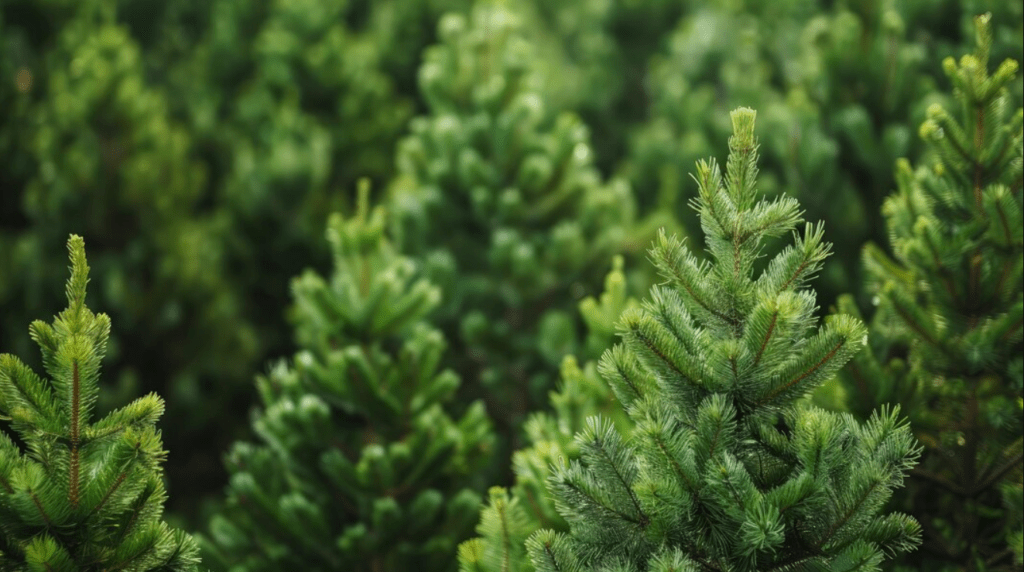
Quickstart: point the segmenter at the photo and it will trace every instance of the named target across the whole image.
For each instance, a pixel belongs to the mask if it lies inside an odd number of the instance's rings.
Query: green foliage
[[[596,166],[604,173],[612,172],[627,152],[627,138],[622,136],[633,125],[644,120],[646,114],[644,81],[647,61],[659,48],[661,38],[674,24],[683,8],[680,4],[661,0],[640,2],[616,0],[593,0],[583,3],[572,0],[544,0],[546,1],[510,3],[524,22],[523,30],[542,57],[538,63],[538,71],[543,77],[545,101],[555,109],[573,109],[591,129]]]
[[[527,507],[522,506],[520,497],[510,497],[507,490],[501,487],[492,487],[489,492],[488,504],[481,514],[481,520],[476,531],[483,536],[460,544],[458,554],[461,572],[488,572],[494,570],[505,572],[532,572],[533,568],[530,564],[526,554],[525,541],[531,533],[537,529],[535,522],[530,517]]]
[[[20,325],[57,301],[44,286],[57,279],[61,243],[70,231],[89,237],[94,265],[103,279],[95,294],[114,319],[108,368],[118,385],[109,403],[142,387],[171,395],[167,417],[182,430],[171,437],[172,450],[192,445],[192,455],[167,467],[180,492],[173,500],[193,512],[192,499],[223,486],[218,459],[225,447],[243,432],[251,374],[265,355],[281,355],[291,347],[283,314],[289,278],[309,264],[329,261],[329,252],[320,239],[328,213],[340,209],[359,175],[382,181],[391,174],[394,147],[414,108],[414,76],[421,47],[431,42],[440,11],[462,7],[461,0],[423,2],[336,0],[325,2],[86,0],[81,2],[1,0],[0,9],[0,219],[0,301],[7,309],[0,324],[0,340],[24,354]],[[102,396],[99,410],[110,409]],[[397,93],[396,81],[409,89]]]
[[[586,417],[600,414],[612,419],[620,430],[628,430],[628,418],[615,401],[611,388],[600,376],[595,362],[587,362],[581,370],[575,358],[566,355],[561,366],[561,386],[550,394],[551,411],[534,412],[523,425],[530,446],[515,452],[511,458],[516,481],[509,490],[494,486],[490,492],[488,505],[483,509],[477,531],[482,536],[461,544],[458,552],[462,571],[532,572],[534,568],[527,557],[524,544],[529,535],[542,528],[568,530],[568,525],[557,511],[552,497],[547,493],[546,486],[553,465],[566,459],[573,460],[580,458],[580,448],[573,436],[583,428]],[[613,259],[613,268],[605,278],[605,290],[598,299],[589,296],[580,303],[579,309],[588,326],[587,348],[610,346],[619,314],[638,305],[635,299],[628,297],[622,257]]]
[[[256,223],[272,223],[288,234],[276,238],[278,249],[318,233],[329,210],[341,206],[340,198],[362,175],[381,180],[390,168],[392,149],[409,116],[410,101],[395,94],[391,80],[382,73],[380,61],[383,51],[372,34],[358,30],[351,21],[356,7],[347,1],[258,3],[250,0],[220,0],[213,3],[207,32],[193,54],[175,72],[176,89],[183,91],[191,126],[213,153],[210,161],[218,167],[217,193],[242,217],[244,228]]]
[[[442,335],[421,321],[440,301],[440,291],[423,278],[412,260],[398,254],[384,237],[386,221],[382,207],[367,213],[368,187],[363,187],[357,214],[349,220],[333,215],[327,233],[334,259],[334,273],[326,279],[309,270],[294,281],[296,337],[301,349],[290,364],[281,362],[257,381],[263,409],[252,422],[261,444],[238,443],[226,459],[231,478],[226,509],[212,520],[207,562],[216,569],[233,570],[437,570],[454,569],[455,545],[470,534],[483,487],[475,477],[493,444],[482,402],[476,402],[457,417],[443,407],[460,384],[456,374],[440,367],[445,345]]]
[[[920,146],[912,135],[930,103],[943,98],[935,89],[942,71],[928,63],[930,54],[944,53],[961,44],[961,22],[968,24],[975,8],[1006,13],[998,30],[1002,51],[1021,50],[1020,8],[1017,2],[954,2],[947,0],[829,2],[787,0],[775,2],[694,2],[664,43],[663,52],[651,60],[648,70],[649,121],[633,124],[629,155],[622,169],[633,185],[642,214],[654,208],[675,211],[686,228],[697,237],[698,220],[682,212],[682,189],[687,182],[686,166],[724,146],[731,129],[724,112],[741,104],[759,109],[763,130],[762,188],[770,197],[784,188],[800,200],[811,218],[822,218],[844,239],[835,245],[837,257],[823,268],[821,292],[825,304],[863,279],[857,255],[865,240],[883,241],[885,228],[879,213],[881,203],[895,183],[890,166],[899,157],[918,154]]]
[[[34,355],[23,324],[60,303],[50,285],[61,279],[62,244],[70,233],[86,236],[98,281],[92,295],[113,318],[105,371],[110,382],[93,407],[99,417],[132,395],[154,391],[167,397],[168,449],[189,451],[167,463],[170,514],[193,524],[207,521],[227,478],[219,457],[246,432],[253,373],[268,356],[329,355],[329,325],[355,320],[391,355],[404,340],[434,339],[415,326],[393,333],[386,324],[414,309],[390,306],[387,295],[375,310],[346,293],[329,307],[361,306],[361,315],[295,308],[295,329],[286,322],[290,279],[309,267],[326,268],[334,255],[321,236],[330,212],[349,214],[357,178],[367,177],[387,208],[396,245],[443,294],[429,319],[453,346],[436,368],[450,367],[464,380],[446,411],[456,420],[482,397],[504,437],[476,478],[507,487],[491,504],[524,511],[520,540],[542,526],[568,531],[544,485],[557,459],[578,460],[582,447],[572,438],[590,414],[608,415],[625,435],[633,422],[608,396],[633,391],[622,377],[604,381],[594,360],[612,344],[617,318],[627,303],[624,273],[612,272],[603,302],[576,303],[597,291],[608,259],[624,254],[631,291],[645,291],[654,280],[650,265],[635,264],[659,226],[688,237],[695,261],[704,259],[701,221],[685,209],[687,165],[724,147],[733,129],[725,112],[739,105],[758,108],[763,159],[758,187],[771,201],[785,190],[800,200],[810,220],[826,219],[838,254],[821,265],[817,300],[829,307],[839,292],[842,312],[869,317],[871,353],[858,354],[853,371],[871,386],[830,384],[829,405],[866,419],[883,403],[900,402],[918,436],[937,452],[978,445],[977,478],[990,485],[969,511],[948,496],[933,505],[937,519],[921,519],[927,535],[969,551],[957,538],[976,528],[982,552],[1005,565],[1021,540],[1018,469],[989,484],[980,471],[1017,457],[1005,424],[1020,419],[1019,393],[1001,393],[1004,380],[1020,384],[1019,341],[990,355],[989,338],[975,339],[938,287],[972,269],[961,265],[979,247],[977,332],[1018,311],[1004,298],[982,303],[1002,277],[985,273],[1017,255],[1019,193],[981,206],[994,210],[966,215],[947,189],[970,166],[949,149],[948,120],[935,115],[945,139],[930,142],[914,135],[934,102],[954,111],[962,105],[944,92],[943,57],[970,51],[976,13],[993,12],[988,59],[1024,61],[1024,7],[1012,0],[516,0],[0,0],[0,339],[0,345],[18,356]],[[890,301],[903,301],[956,347],[953,361],[909,334]],[[488,525],[477,561],[531,569],[522,543],[493,544],[503,529]],[[274,391],[299,404],[315,377],[294,360],[264,377],[307,380]],[[985,397],[976,435],[950,430],[949,421],[964,413],[971,384]],[[888,218],[901,228],[894,261],[872,246],[867,270],[860,262],[865,239],[885,244]],[[924,269],[922,237],[933,235],[949,274]],[[894,509],[914,512],[931,489],[922,482],[895,498]],[[739,284],[727,276],[698,283],[716,297]],[[958,362],[988,372],[978,379],[948,373]],[[882,212],[882,202],[895,187],[924,189],[907,193]],[[1024,87],[1009,80],[1007,105],[1016,111]],[[1003,213],[1012,240],[988,234]],[[927,169],[891,168],[902,155]],[[680,564],[674,552],[656,561],[665,569]],[[905,204],[928,216],[919,230]],[[688,312],[713,322],[723,320],[696,307]],[[1021,271],[1010,263],[1004,290]],[[756,275],[770,265],[761,257],[750,270]]]
[[[58,302],[46,285],[58,280],[60,253],[55,248],[73,231],[89,238],[99,280],[95,294],[114,319],[108,367],[118,389],[100,397],[101,412],[141,388],[171,395],[168,417],[178,429],[171,439],[172,450],[180,450],[196,442],[209,442],[212,446],[195,448],[188,459],[176,464],[179,487],[207,476],[203,468],[215,466],[220,447],[228,444],[231,433],[225,414],[255,364],[261,346],[229,270],[226,240],[231,220],[226,212],[212,212],[204,206],[208,169],[193,156],[194,135],[171,116],[166,91],[147,82],[144,53],[122,25],[90,1],[69,12],[54,6],[36,6],[41,14],[11,9],[0,33],[21,82],[5,106],[5,125],[0,131],[0,186],[0,302],[6,307],[0,337],[21,344],[21,324]],[[54,22],[50,35],[32,29],[39,17]],[[245,407],[236,407],[236,416],[244,415]]]
[[[597,269],[627,240],[633,213],[630,190],[622,180],[604,183],[594,166],[586,128],[574,114],[553,112],[545,107],[536,55],[519,31],[517,15],[487,2],[473,11],[471,19],[449,13],[439,24],[440,44],[425,51],[419,79],[430,114],[412,120],[410,136],[401,143],[398,158],[399,176],[391,190],[395,234],[403,249],[426,259],[432,275],[447,293],[438,321],[453,338],[463,359],[457,367],[479,392],[485,387],[492,414],[508,428],[541,400],[552,383],[544,368],[557,364],[563,354],[574,352],[578,328],[568,310],[574,298],[583,296]]]
[[[105,314],[94,314],[84,305],[89,272],[82,238],[74,235],[67,241],[72,265],[66,291],[68,306],[51,325],[37,319],[30,327],[31,338],[39,345],[49,380],[44,380],[12,354],[0,354],[0,418],[8,422],[23,442],[26,453],[4,432],[0,432],[0,569],[13,572],[44,570],[58,572],[85,570],[192,571],[197,570],[197,548],[189,535],[169,527],[161,519],[165,497],[161,466],[166,456],[155,424],[165,408],[162,400],[154,393],[140,398],[93,423],[92,419],[99,394],[98,380],[110,330],[110,318]]]
[[[753,263],[763,252],[763,239],[789,234],[800,220],[799,203],[790,197],[759,201],[755,190],[757,149],[753,110],[740,108],[732,113],[734,131],[724,177],[715,161],[698,163],[699,198],[695,200],[713,262],[700,263],[680,241],[662,234],[650,255],[669,284],[654,287],[644,305],[621,315],[623,342],[603,355],[600,369],[635,426],[624,437],[607,418],[591,417],[576,438],[583,460],[557,464],[548,483],[559,511],[569,524],[569,534],[541,531],[531,536],[526,546],[536,570],[756,570],[807,567],[818,569],[873,569],[885,556],[910,550],[918,544],[919,525],[906,515],[878,513],[920,453],[896,409],[882,409],[867,424],[800,403],[797,399],[829,378],[861,348],[866,331],[860,321],[839,315],[814,329],[814,292],[804,286],[820,269],[829,251],[820,226],[809,225],[754,278]]]
[[[194,9],[205,24],[196,35],[195,46],[168,68],[168,90],[177,96],[177,112],[192,129],[197,154],[210,169],[209,198],[228,226],[222,244],[238,302],[257,327],[261,356],[281,355],[293,349],[282,309],[287,305],[289,279],[311,264],[326,264],[331,256],[321,238],[328,214],[345,209],[358,177],[368,177],[381,183],[390,172],[394,147],[412,112],[410,97],[396,93],[392,80],[381,70],[387,47],[379,44],[378,35],[362,22],[363,3],[340,0],[304,2],[280,1],[218,0]],[[247,403],[245,385],[233,384],[230,396],[213,399],[214,404]],[[236,430],[244,415],[228,416],[220,432],[241,436]]]
[[[872,350],[859,357],[842,377],[851,410],[861,416],[880,403],[902,403],[926,452],[903,498],[897,499],[925,525],[924,549],[905,561],[916,569],[969,570],[1012,570],[1020,567],[1022,455],[1022,354],[1021,318],[1024,311],[1021,203],[1023,110],[1009,90],[1020,64],[1008,58],[990,76],[988,69],[992,30],[987,16],[976,19],[978,47],[973,55],[943,62],[958,104],[953,112],[933,105],[919,132],[932,151],[926,165],[914,170],[905,159],[897,164],[897,190],[883,205],[895,260],[872,244],[865,249],[864,258],[878,306],[871,325]]]

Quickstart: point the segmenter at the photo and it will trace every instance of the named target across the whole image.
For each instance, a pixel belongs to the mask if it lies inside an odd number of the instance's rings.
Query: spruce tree
[[[953,112],[933,105],[919,132],[932,153],[916,171],[905,159],[896,164],[897,191],[883,204],[894,258],[872,244],[864,252],[870,291],[878,307],[871,322],[871,351],[860,354],[842,376],[849,410],[862,417],[882,403],[900,403],[908,411],[914,432],[926,448],[921,465],[913,470],[906,494],[897,496],[897,506],[912,511],[925,528],[922,550],[904,559],[914,569],[945,570],[1012,570],[1022,566],[1022,377],[1022,251],[1022,125],[1024,112],[1010,90],[1020,63],[1007,58],[991,76],[988,70],[992,29],[987,16],[976,18],[977,50],[971,55],[943,61],[958,105]],[[840,299],[840,310],[856,311],[851,298]]]
[[[595,168],[586,126],[575,115],[546,107],[539,69],[542,62],[522,33],[520,16],[493,1],[478,4],[468,19],[455,13],[444,16],[438,24],[439,44],[426,50],[418,79],[429,113],[410,122],[411,135],[400,144],[397,161],[399,173],[389,196],[396,237],[406,252],[425,258],[432,276],[447,293],[437,320],[457,346],[458,366],[472,394],[487,396],[490,412],[505,431],[512,432],[527,411],[538,407],[554,383],[550,372],[577,343],[580,326],[570,308],[598,282],[602,266],[629,239],[633,210],[630,190],[621,179],[605,183]]]
[[[334,273],[327,279],[309,270],[294,281],[296,340],[301,348],[290,363],[280,362],[256,381],[263,407],[252,423],[260,443],[237,443],[226,459],[231,478],[226,509],[212,520],[206,560],[215,570],[277,571],[282,570],[335,571],[454,570],[456,545],[471,533],[483,487],[477,474],[492,446],[489,422],[479,401],[455,416],[446,406],[460,382],[454,372],[440,367],[446,341],[421,319],[440,303],[441,291],[421,276],[414,261],[399,254],[385,237],[385,210],[368,211],[368,186],[362,186],[358,211],[351,220],[332,214],[327,233],[334,257]]]
[[[741,107],[732,113],[734,131],[724,177],[715,161],[697,163],[698,196],[692,203],[699,212],[711,260],[701,261],[680,241],[662,234],[650,254],[668,283],[654,287],[643,307],[624,312],[620,321],[624,341],[604,353],[599,368],[635,425],[624,438],[605,417],[591,417],[577,437],[583,460],[557,464],[548,486],[571,532],[538,531],[526,545],[536,570],[664,571],[669,570],[873,570],[884,556],[909,550],[918,543],[919,525],[905,514],[878,514],[919,453],[896,408],[879,410],[867,424],[808,405],[799,398],[830,377],[863,346],[866,330],[858,320],[839,315],[815,329],[815,295],[805,284],[818,272],[830,249],[821,226],[810,224],[754,278],[754,263],[763,252],[763,240],[793,231],[801,218],[797,200],[783,196],[772,201],[756,200],[757,146],[753,131],[755,112]]]
[[[488,505],[483,508],[477,530],[481,536],[465,542],[459,547],[460,569],[464,572],[532,572],[534,568],[526,554],[525,543],[530,534],[542,528],[568,530],[568,525],[558,512],[546,488],[552,465],[560,459],[578,460],[581,450],[573,436],[584,427],[585,418],[598,414],[607,416],[622,430],[628,430],[629,420],[616,401],[611,389],[598,373],[595,361],[589,361],[581,368],[574,357],[566,356],[562,363],[560,388],[550,393],[551,411],[534,412],[525,422],[524,429],[529,445],[513,454],[511,459],[516,482],[509,489],[494,487],[489,491]],[[628,296],[622,256],[617,256],[605,281],[605,290],[599,298],[587,297],[578,306],[588,329],[586,348],[607,348],[613,337],[618,317],[624,310],[637,306],[637,300]]]
[[[24,450],[4,432],[0,430],[0,569],[11,572],[108,570],[177,572],[197,570],[197,548],[188,533],[168,527],[161,517],[166,496],[160,466],[166,455],[155,423],[164,410],[164,403],[155,393],[142,397],[94,422],[92,418],[99,392],[99,374],[110,331],[110,320],[106,314],[93,314],[84,303],[89,272],[82,238],[73,234],[67,243],[72,266],[66,291],[68,306],[50,325],[38,319],[30,327],[31,338],[39,345],[49,380],[45,380],[12,354],[0,354],[0,419],[7,421],[24,444]]]

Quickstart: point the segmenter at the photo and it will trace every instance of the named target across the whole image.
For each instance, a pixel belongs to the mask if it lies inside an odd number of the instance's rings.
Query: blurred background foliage
[[[544,408],[564,353],[595,359],[576,305],[600,292],[610,256],[621,251],[632,269],[658,226],[700,236],[697,218],[687,204],[695,188],[688,176],[696,159],[722,153],[730,130],[728,111],[741,104],[758,109],[763,191],[796,195],[810,220],[823,220],[837,254],[824,269],[819,300],[825,309],[843,292],[861,292],[860,250],[866,241],[888,244],[880,206],[895,186],[893,165],[900,156],[918,160],[925,150],[916,132],[930,103],[948,103],[941,59],[972,51],[974,14],[993,13],[992,61],[1023,58],[1021,3],[1001,0],[725,0],[487,0],[0,0],[0,350],[33,359],[26,325],[60,309],[67,234],[80,233],[89,243],[94,307],[112,316],[113,332],[106,372],[118,385],[103,395],[102,409],[152,389],[167,398],[164,439],[168,451],[169,511],[199,528],[204,503],[218,496],[227,479],[221,458],[231,442],[246,436],[256,374],[296,349],[287,315],[290,279],[310,267],[326,273],[332,260],[322,233],[331,212],[351,213],[356,179],[370,179],[374,201],[395,212],[395,240],[408,255],[422,256],[445,295],[436,315],[466,397],[526,392],[507,414],[489,408],[515,439],[526,412]],[[511,485],[509,448],[495,463],[502,484]],[[553,188],[570,188],[568,202],[543,210]],[[631,291],[642,292],[652,277],[629,272]],[[1011,93],[1019,106],[1022,85],[1016,81]],[[870,314],[870,299],[855,301]]]

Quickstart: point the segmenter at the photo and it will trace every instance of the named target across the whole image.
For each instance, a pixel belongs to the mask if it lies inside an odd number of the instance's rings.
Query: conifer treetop
[[[2,570],[49,570],[64,572],[83,569],[192,571],[198,562],[192,538],[179,530],[172,530],[160,519],[165,498],[160,463],[166,458],[155,423],[165,408],[162,399],[151,393],[93,423],[91,419],[98,392],[100,367],[110,332],[110,317],[92,313],[84,303],[89,271],[82,238],[73,234],[68,241],[72,272],[66,288],[68,306],[50,324],[37,320],[30,327],[31,338],[41,347],[44,367],[51,379],[44,381],[19,359],[9,354],[0,355],[0,418],[9,421],[29,450],[25,455],[4,432],[0,434],[0,562]]]
[[[421,275],[413,259],[400,255],[386,235],[388,214],[381,204],[371,209],[369,205],[369,181],[365,179],[359,182],[355,213],[348,220],[339,213],[333,213],[328,219],[326,237],[331,246],[335,272],[326,278],[309,269],[291,283],[296,305],[291,312],[296,328],[296,339],[301,346],[327,351],[324,343],[340,345],[397,334],[417,323],[441,302],[441,290]]]
[[[209,541],[203,541],[204,559],[213,570],[246,570],[250,572],[289,570],[321,571],[442,570],[453,569],[456,543],[470,533],[483,487],[479,476],[493,446],[489,421],[481,401],[474,402],[456,416],[449,405],[460,384],[459,376],[445,367],[446,338],[422,318],[439,304],[442,291],[423,275],[418,261],[394,247],[388,238],[386,210],[369,206],[367,182],[361,183],[356,208],[352,216],[331,215],[326,232],[333,256],[332,270],[325,275],[309,269],[292,282],[295,305],[291,308],[299,350],[290,361],[281,361],[256,383],[263,407],[252,416],[256,443],[237,442],[225,459],[231,477],[225,508],[211,520]]]
[[[861,347],[867,332],[858,321],[839,316],[806,343],[804,358],[789,363],[786,371],[772,371],[780,363],[776,354],[786,343],[788,336],[798,335],[813,324],[814,292],[803,287],[815,276],[830,253],[831,244],[823,241],[823,226],[807,223],[802,234],[793,232],[794,243],[781,251],[758,278],[753,276],[753,262],[762,255],[764,240],[791,232],[802,219],[798,201],[788,196],[758,201],[756,196],[757,142],[754,136],[755,110],[740,107],[731,114],[734,128],[724,179],[716,160],[697,162],[698,196],[690,203],[699,212],[712,262],[701,262],[681,241],[662,232],[651,252],[652,260],[671,287],[655,287],[646,308],[624,312],[621,321],[626,330],[627,345],[635,344],[640,356],[652,351],[643,347],[664,334],[650,321],[650,309],[681,305],[686,309],[674,321],[687,314],[685,327],[700,337],[688,349],[693,355],[685,358],[677,349],[664,357],[679,361],[668,365],[658,356],[650,364],[689,381],[675,390],[701,397],[723,391],[736,391],[737,406],[744,411],[785,403],[827,379]],[[729,350],[728,367],[736,372],[724,377],[706,369],[711,366],[698,358],[703,344],[718,340],[741,344]],[[655,322],[671,323],[668,316]],[[704,328],[695,328],[694,320]]]
[[[591,416],[576,437],[582,460],[556,463],[548,484],[557,509],[569,524],[569,534],[540,530],[528,539],[526,548],[537,571],[743,571],[813,569],[872,570],[885,556],[910,550],[920,542],[917,522],[903,514],[879,514],[920,453],[897,408],[882,408],[863,426],[852,417],[811,407],[801,399],[842,367],[866,343],[863,323],[848,316],[834,316],[818,327],[814,291],[806,287],[830,252],[820,225],[809,224],[756,275],[754,264],[769,238],[790,234],[802,220],[798,203],[790,197],[762,200],[756,193],[757,155],[753,109],[739,108],[732,113],[733,133],[724,175],[714,159],[697,164],[698,195],[692,202],[707,236],[709,259],[702,262],[682,241],[662,233],[649,253],[667,282],[653,287],[641,307],[624,310],[620,320],[622,342],[605,352],[598,367],[634,424],[622,433],[606,418]]]

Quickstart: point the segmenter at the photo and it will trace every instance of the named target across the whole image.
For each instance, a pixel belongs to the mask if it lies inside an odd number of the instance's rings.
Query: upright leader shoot
[[[99,391],[99,373],[110,330],[110,318],[104,314],[93,314],[85,304],[88,270],[82,237],[72,235],[68,242],[72,266],[67,288],[68,308],[58,315],[52,325],[36,320],[30,327],[30,336],[40,347],[48,380],[40,377],[14,355],[0,354],[0,419],[7,421],[25,445],[25,452],[5,433],[0,431],[0,570],[70,572],[82,570],[195,571],[198,560],[193,538],[161,521],[165,494],[160,463],[166,458],[155,423],[164,410],[163,400],[151,393],[93,423],[93,410]]]

